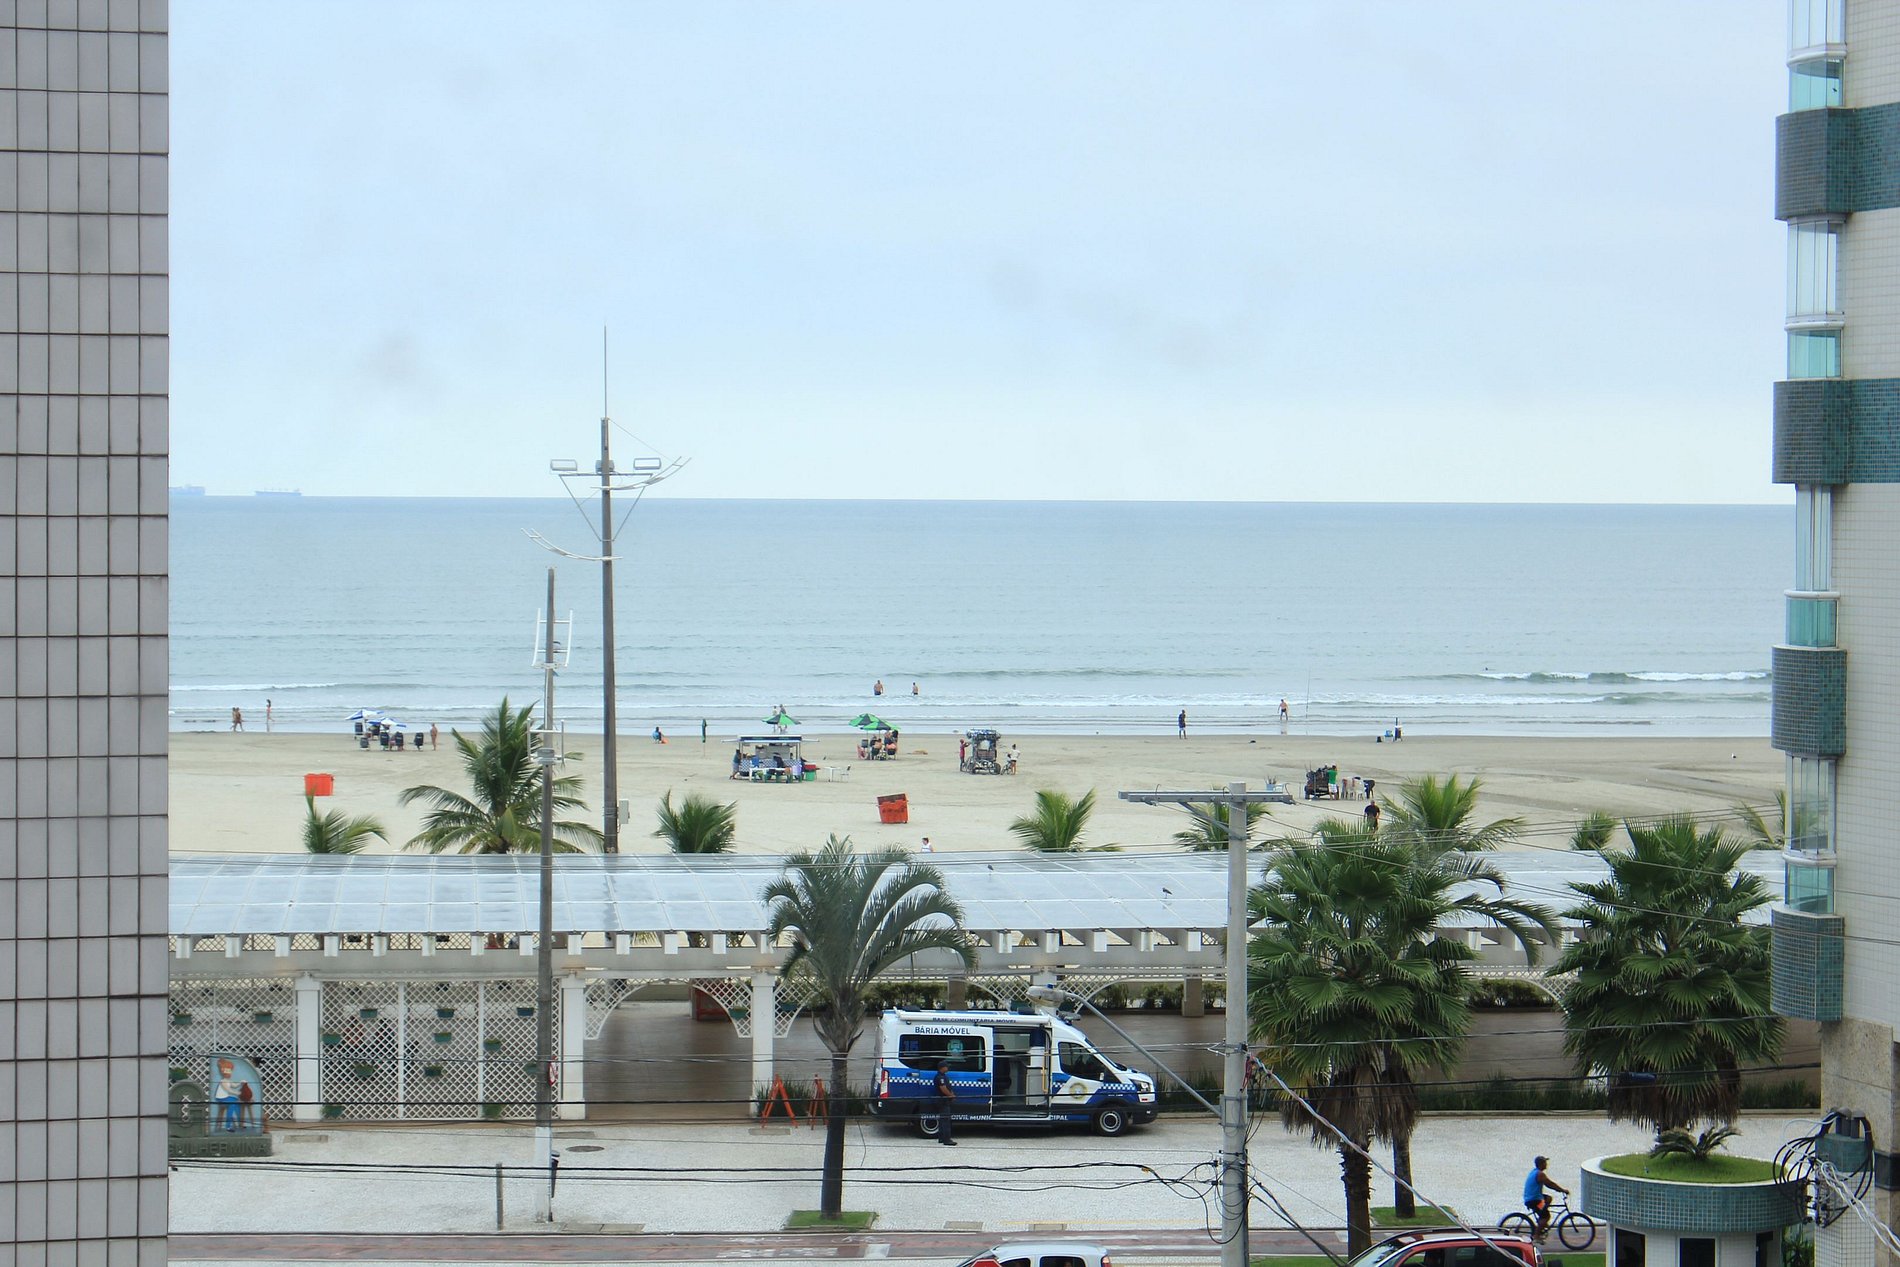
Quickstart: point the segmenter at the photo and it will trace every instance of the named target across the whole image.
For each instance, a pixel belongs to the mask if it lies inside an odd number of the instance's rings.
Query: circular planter
[[[262,1024],[267,1024],[273,1021],[274,1017],[274,1013],[270,1011],[258,1011],[253,1013],[253,1019],[255,1023]]]
[[[532,1006],[520,1006],[515,1009],[517,1016],[527,1018],[534,1016],[536,1009]]]
[[[337,1047],[341,1045],[342,1041],[342,1036],[338,1033],[325,1033],[321,1035],[321,1043],[327,1047]]]
[[[499,1038],[483,1039],[483,1046],[484,1050],[490,1053],[498,1052],[503,1044]]]
[[[452,1019],[456,1013],[455,1007],[438,1007],[436,1010],[436,1018],[445,1020]]]
[[[358,1016],[363,1020],[374,1020],[378,1018],[379,1014],[379,1009],[375,1007],[367,1007],[359,1009]]]
[[[1585,1213],[1612,1227],[1647,1233],[1652,1231],[1709,1236],[1754,1234],[1779,1230],[1805,1218],[1805,1189],[1801,1182],[1779,1179],[1737,1183],[1691,1182],[1617,1175],[1604,1170],[1601,1157],[1584,1162],[1578,1205]]]
[[[438,1044],[446,1045],[452,1042],[453,1036],[451,1032],[444,1031],[435,1033],[433,1037],[435,1042]]]

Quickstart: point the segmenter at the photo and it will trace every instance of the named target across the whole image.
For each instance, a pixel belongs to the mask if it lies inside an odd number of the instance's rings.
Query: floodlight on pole
[[[560,478],[571,500],[586,514],[585,497],[598,494],[601,503],[600,526],[594,531],[600,548],[598,554],[581,554],[558,547],[533,529],[526,534],[545,549],[576,561],[600,563],[602,571],[603,758],[603,852],[619,853],[620,802],[617,779],[617,732],[614,561],[615,524],[612,499],[615,492],[635,494],[635,505],[646,490],[675,474],[685,463],[685,459],[637,458],[618,468],[611,455],[611,422],[607,406],[606,334],[603,330],[603,412],[600,422],[600,457],[592,471],[582,470],[579,460],[564,458],[550,460],[549,469]]]

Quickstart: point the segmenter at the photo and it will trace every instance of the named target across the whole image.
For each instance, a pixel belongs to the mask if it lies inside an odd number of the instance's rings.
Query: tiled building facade
[[[168,369],[167,152],[167,12],[165,0],[0,0],[0,557],[8,568],[0,590],[0,1239],[17,1267],[162,1267],[166,1251],[167,489]]]
[[[1787,378],[1775,386],[1774,477],[1797,490],[1795,570],[1783,642],[1776,647],[1772,740],[1788,757],[1786,900],[1774,912],[1776,1009],[1822,1022],[1823,1106],[1868,1119],[1876,1152],[1870,1209],[1891,1226],[1900,1141],[1900,748],[1900,0],[1790,0],[1790,110],[1777,121],[1777,216],[1788,224]],[[1866,1267],[1883,1258],[1865,1221],[1847,1216],[1816,1232],[1817,1267]]]

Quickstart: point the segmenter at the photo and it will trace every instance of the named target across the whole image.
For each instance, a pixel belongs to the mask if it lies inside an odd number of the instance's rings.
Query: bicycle
[[[1598,1228],[1596,1221],[1584,1212],[1569,1208],[1565,1195],[1555,1195],[1551,1199],[1549,1228],[1555,1230],[1560,1241],[1567,1250],[1580,1251],[1586,1248],[1596,1239]],[[1506,1215],[1498,1222],[1502,1231],[1536,1240],[1536,1221],[1533,1215],[1524,1209]]]

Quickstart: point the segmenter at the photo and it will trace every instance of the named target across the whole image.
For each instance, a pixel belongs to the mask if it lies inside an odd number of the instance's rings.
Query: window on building
[[[1838,596],[1830,594],[1816,594],[1791,591],[1786,595],[1784,641],[1787,646],[1825,648],[1835,646]]]
[[[1645,1267],[1646,1239],[1643,1234],[1621,1228],[1615,1228],[1611,1243],[1612,1255],[1609,1267]]]
[[[1791,756],[1787,760],[1787,788],[1786,849],[1801,853],[1824,853],[1832,851],[1835,819],[1836,763],[1831,760]]]
[[[1795,379],[1839,378],[1841,373],[1840,330],[1794,330],[1788,332],[1788,347],[1789,357],[1788,378]]]
[[[1837,58],[1819,58],[1793,63],[1789,68],[1789,111],[1794,112],[1843,106],[1843,62]]]
[[[1822,319],[1839,317],[1837,288],[1839,225],[1830,220],[1790,222],[1788,233],[1787,316],[1792,319]]]
[[[1803,50],[1844,43],[1844,0],[1790,0],[1789,47],[1791,53],[1798,53]]]
[[[1827,486],[1798,486],[1796,492],[1796,551],[1794,589],[1801,592],[1824,593],[1832,590],[1831,563],[1831,521],[1832,489]]]
[[[1681,1237],[1678,1242],[1678,1267],[1715,1267],[1715,1251],[1716,1243],[1714,1238],[1694,1237]]]

